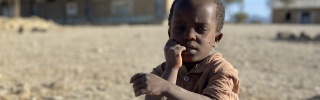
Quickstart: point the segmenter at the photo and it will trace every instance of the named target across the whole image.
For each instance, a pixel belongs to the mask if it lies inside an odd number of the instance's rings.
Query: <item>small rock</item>
[[[34,32],[44,33],[48,31],[45,29],[35,27],[31,29],[31,32],[36,33]]]
[[[276,39],[281,40],[295,40],[298,38],[293,34],[295,33],[289,32],[278,32],[277,35]]]
[[[97,86],[97,90],[102,91],[106,91],[106,87],[101,85],[99,86]]]
[[[304,32],[301,32],[300,35],[299,40],[302,41],[310,41],[311,39],[309,35]]]
[[[12,93],[17,94],[19,94],[25,87],[25,85],[20,83],[21,84],[16,84],[16,86],[11,88],[12,89],[10,89]]]
[[[24,33],[24,27],[22,26],[20,26],[18,30],[19,35],[20,34]]]
[[[64,83],[60,82],[51,82],[53,83],[48,83],[41,85],[47,88],[54,89],[59,89],[57,90],[61,89],[59,90],[64,89],[66,88],[66,87]]]
[[[53,82],[51,83],[46,83],[42,84],[43,87],[48,88],[52,88],[54,83]]]
[[[17,84],[16,87],[12,88],[12,92],[18,96],[19,98],[19,100],[30,100],[31,96],[31,93],[29,87],[24,84]]]

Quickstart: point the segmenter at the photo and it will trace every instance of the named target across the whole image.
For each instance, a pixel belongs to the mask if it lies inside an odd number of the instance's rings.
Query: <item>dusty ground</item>
[[[41,100],[139,100],[143,97],[135,98],[128,80],[134,73],[141,72],[150,72],[152,68],[164,61],[164,58],[162,49],[167,39],[167,26],[144,26],[63,26],[61,30],[44,33],[29,33],[21,34],[0,32],[0,100],[16,100],[20,99]],[[241,100],[304,100],[320,100],[320,43],[310,42],[298,42],[278,41],[274,40],[277,31],[283,31],[287,30],[295,32],[304,31],[313,36],[320,32],[319,26],[277,25],[226,25],[223,31],[225,34],[223,39],[220,44],[218,49],[228,61],[232,63],[239,71],[239,75],[241,79],[241,92],[240,96]]]
[[[58,29],[59,27],[59,25],[50,20],[46,20],[38,17],[36,16],[34,16],[26,18],[15,18],[1,17],[0,15],[0,33],[7,32],[16,32],[20,33],[29,32],[44,32],[50,30]]]

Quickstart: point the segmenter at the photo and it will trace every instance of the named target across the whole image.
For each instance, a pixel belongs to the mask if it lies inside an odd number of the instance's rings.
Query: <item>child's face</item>
[[[215,44],[222,36],[223,35],[217,32],[216,31],[216,3],[215,5],[212,1],[206,0],[179,0],[175,6],[172,17],[171,22],[171,26],[169,31],[170,33],[170,38],[175,40],[176,41],[181,45],[186,47],[187,49],[182,54],[182,58],[184,62],[195,62],[203,59],[208,56],[209,53]],[[202,2],[200,1],[209,1],[207,2]]]

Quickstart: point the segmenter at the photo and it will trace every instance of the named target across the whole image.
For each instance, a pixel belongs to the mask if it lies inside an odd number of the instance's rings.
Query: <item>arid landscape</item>
[[[85,25],[83,26],[59,26],[59,29],[39,32],[31,32],[27,31],[22,33],[12,32],[4,32],[0,30],[0,100],[142,100],[143,96],[135,98],[133,93],[132,86],[129,82],[130,77],[136,73],[141,72],[149,72],[156,66],[164,61],[163,47],[168,38],[167,31],[167,26],[155,25],[142,25],[90,26]],[[320,41],[296,41],[276,40],[277,33],[281,31],[289,31],[294,33],[298,36],[303,31],[311,37],[315,37],[320,31],[319,25],[275,25],[253,24],[226,24],[223,30],[224,36],[217,49],[239,72],[241,85],[240,100],[320,100]]]

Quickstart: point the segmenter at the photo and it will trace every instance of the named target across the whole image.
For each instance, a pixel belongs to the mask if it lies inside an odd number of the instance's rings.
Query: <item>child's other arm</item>
[[[212,100],[212,99],[206,96],[192,92],[191,92],[180,87],[176,85],[172,84],[168,84],[168,89],[164,95],[170,100]]]
[[[166,61],[166,67],[164,71],[161,76],[164,79],[174,84],[176,84],[177,76],[179,70],[182,66],[182,55],[181,57],[182,52],[186,50],[186,47],[182,46],[175,41],[176,40],[170,39],[169,39],[166,44],[164,48],[164,53]]]
[[[168,68],[166,68],[163,73],[162,72],[161,78],[167,81],[168,82],[173,83],[171,84],[176,84],[176,78],[178,73],[178,69]],[[166,99],[162,94],[162,96],[146,95],[145,98],[145,100],[166,100]],[[170,83],[165,83],[168,84]]]
[[[134,93],[135,91],[135,96],[139,96],[144,94],[149,95],[145,98],[148,99],[154,100],[159,99],[164,99],[161,97],[167,97],[168,99],[181,100],[211,100],[209,97],[199,94],[191,92],[180,87],[170,82],[165,80],[158,76],[153,74],[142,73],[138,73],[131,78],[130,82],[133,83]]]
[[[164,52],[166,60],[166,67],[164,71],[161,76],[164,80],[166,80],[171,83],[174,84],[176,84],[177,76],[179,69],[182,65],[182,59],[181,54],[186,48],[183,46],[182,46],[172,39],[169,39],[166,44],[164,48]],[[156,96],[146,95],[145,98],[147,100],[159,100],[166,99],[162,96]]]

